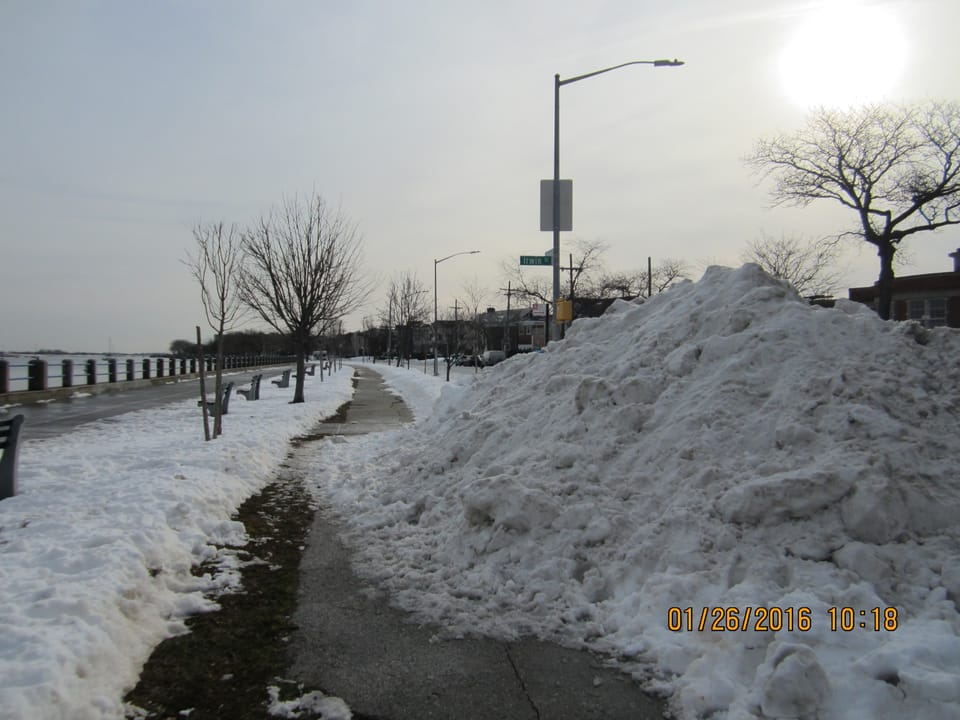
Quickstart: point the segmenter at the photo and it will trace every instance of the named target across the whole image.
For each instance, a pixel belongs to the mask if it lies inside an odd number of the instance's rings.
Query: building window
[[[908,319],[919,321],[926,327],[938,327],[947,325],[947,305],[946,298],[932,298],[928,299],[915,299],[909,300],[907,304],[908,315]]]

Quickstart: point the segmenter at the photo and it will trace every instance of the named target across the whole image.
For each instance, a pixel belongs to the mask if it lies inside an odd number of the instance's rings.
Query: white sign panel
[[[558,222],[560,231],[572,231],[572,179],[560,179],[559,184],[559,215]],[[540,231],[553,231],[553,180],[540,180]]]

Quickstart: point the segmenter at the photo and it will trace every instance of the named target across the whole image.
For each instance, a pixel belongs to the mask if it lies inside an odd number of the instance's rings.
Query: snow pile
[[[619,302],[602,318],[577,320],[564,342],[487,370],[473,384],[445,389],[432,416],[406,432],[323,447],[317,485],[350,524],[361,570],[388,586],[399,604],[458,633],[481,632],[507,637],[531,633],[606,652],[666,693],[681,718],[816,717],[820,720],[960,718],[960,528],[960,490],[953,447],[960,432],[960,332],[882,321],[867,308],[841,300],[836,309],[812,308],[782,283],[750,265],[738,269],[710,268],[700,282],[684,284],[641,305]],[[749,619],[744,631],[731,619],[728,608]]]
[[[292,700],[283,701],[279,700],[280,690],[275,686],[268,686],[268,693],[270,701],[267,710],[270,717],[290,718],[315,717],[321,720],[351,720],[352,713],[344,701],[340,698],[326,695],[319,691],[310,692]]]
[[[168,636],[184,631],[184,616],[217,607],[206,595],[237,579],[235,571],[195,577],[190,568],[209,559],[230,563],[213,544],[244,544],[244,527],[230,518],[241,503],[267,483],[289,450],[287,439],[304,432],[352,397],[351,372],[341,371],[324,380],[307,376],[306,404],[289,405],[292,389],[279,390],[265,381],[258,402],[232,399],[221,439],[205,444],[195,399],[98,421],[61,437],[24,442],[19,455],[19,494],[0,503],[0,704],[0,717],[15,720],[123,718],[122,695],[136,683],[140,669],[155,645]]]

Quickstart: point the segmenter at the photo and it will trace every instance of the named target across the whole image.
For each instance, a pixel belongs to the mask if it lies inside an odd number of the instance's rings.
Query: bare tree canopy
[[[420,322],[426,322],[430,315],[428,291],[414,273],[406,271],[391,278],[387,296],[387,305],[380,310],[381,319],[388,329],[388,350],[397,349],[397,363],[399,367],[402,357],[409,358],[412,353],[412,324]],[[394,345],[393,330],[400,327],[400,334]]]
[[[202,303],[208,325],[215,332],[217,341],[217,363],[215,387],[213,438],[222,434],[222,398],[223,338],[226,330],[231,329],[244,310],[240,295],[239,286],[242,262],[241,239],[234,225],[226,229],[221,223],[199,224],[193,230],[197,254],[188,253],[185,262],[200,285]],[[206,426],[206,416],[204,403],[205,437],[210,438]],[[205,388],[201,386],[201,393],[205,395]]]
[[[220,334],[233,325],[241,314],[243,308],[238,289],[241,260],[241,238],[234,225],[225,229],[224,224],[220,223],[198,224],[193,230],[196,247],[196,254],[188,253],[185,262],[200,285],[202,302],[207,323],[214,332]]]
[[[759,141],[746,162],[765,176],[773,176],[776,184],[771,193],[774,203],[804,206],[821,199],[836,201],[855,212],[859,228],[851,233],[876,247],[880,262],[878,313],[888,320],[892,301],[893,261],[901,240],[919,232],[930,231],[960,222],[960,105],[952,102],[931,102],[921,107],[871,106],[845,112],[821,108],[811,115],[805,127],[796,133]]]
[[[387,295],[387,306],[381,310],[382,318],[385,322],[391,322],[395,326],[417,321],[424,322],[428,320],[430,315],[429,291],[418,278],[416,274],[409,271],[405,271],[391,279]]]
[[[304,365],[317,336],[330,332],[341,318],[357,307],[369,292],[369,284],[360,277],[362,262],[362,242],[355,225],[340,209],[331,210],[320,196],[315,195],[303,202],[297,199],[285,201],[280,210],[261,220],[256,227],[243,234],[245,265],[241,277],[241,295],[244,302],[272,327],[291,338],[297,355],[297,379],[293,402],[303,402]]]
[[[756,263],[770,275],[790,282],[799,293],[804,296],[831,295],[840,288],[840,275],[831,267],[837,256],[836,241],[823,239],[803,241],[797,238],[782,236],[778,238],[763,234],[759,238],[750,242],[740,258],[745,262]]]
[[[589,286],[582,289],[581,296],[603,298],[620,297],[624,298],[647,297],[653,293],[661,293],[678,280],[685,278],[688,272],[687,264],[682,260],[671,258],[665,258],[658,261],[649,274],[647,270],[624,271],[602,274]]]

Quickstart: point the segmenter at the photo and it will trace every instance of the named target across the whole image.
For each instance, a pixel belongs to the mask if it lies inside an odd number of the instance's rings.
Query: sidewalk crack
[[[507,658],[512,668],[516,678],[534,713],[537,720],[541,720],[541,712],[531,696],[526,684],[524,681],[519,669],[510,652],[510,646],[506,644],[505,653]]]

